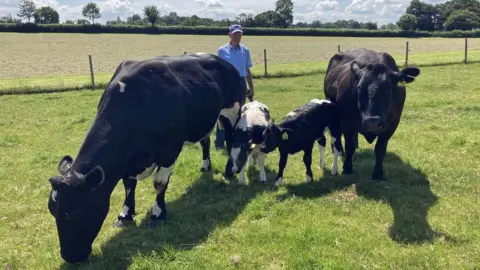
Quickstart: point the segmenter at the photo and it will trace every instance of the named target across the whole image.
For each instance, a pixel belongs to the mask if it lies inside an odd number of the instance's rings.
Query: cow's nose
[[[379,130],[383,128],[382,123],[381,125],[380,117],[376,116],[374,117],[369,117],[364,120],[364,125],[366,129],[366,130],[371,132]]]

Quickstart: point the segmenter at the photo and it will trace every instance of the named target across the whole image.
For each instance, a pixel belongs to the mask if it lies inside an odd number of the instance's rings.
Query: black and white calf
[[[248,159],[249,163],[249,167],[253,167],[257,162],[260,170],[259,178],[262,183],[266,183],[266,174],[264,164],[266,155],[260,151],[260,145],[265,139],[264,137],[265,131],[271,121],[269,110],[265,104],[257,101],[253,101],[242,106],[240,118],[236,126],[235,126],[232,146],[231,157],[233,161],[233,166],[232,171],[235,173],[240,173],[239,180],[239,184],[245,184],[245,165]]]
[[[191,54],[187,55],[158,57],[143,61],[124,61],[118,67],[100,99],[95,116],[75,159],[67,155],[62,158],[58,165],[58,175],[50,178],[51,190],[48,208],[55,220],[60,243],[60,251],[62,258],[68,262],[77,262],[86,260],[92,251],[92,245],[100,230],[110,208],[110,197],[119,180],[123,178],[126,194],[124,210],[119,217],[119,222],[131,219],[134,212],[134,199],[136,179],[143,179],[152,174],[156,195],[150,219],[149,226],[153,227],[166,217],[165,194],[174,165],[186,142],[195,143],[201,141],[204,152],[204,170],[209,168],[208,148],[210,141],[209,136],[219,118],[225,130],[227,148],[230,152],[234,126],[247,96],[242,86],[240,74],[230,63],[212,54]],[[226,173],[232,170],[227,162]]]
[[[280,153],[279,170],[276,178],[275,187],[278,187],[282,183],[283,173],[287,163],[288,155],[298,153],[300,150],[304,152],[303,159],[306,169],[306,181],[311,182],[313,178],[313,174],[311,168],[313,147],[316,140],[320,148],[320,166],[324,168],[325,162],[325,153],[326,139],[323,133],[328,130],[332,138],[332,149],[334,154],[334,158],[331,173],[335,176],[338,172],[338,157],[343,154],[343,147],[341,141],[341,132],[336,105],[327,100],[312,99],[310,102],[291,112],[278,124],[270,124],[265,131],[265,140],[261,147],[262,153],[269,153],[273,151],[278,147]]]

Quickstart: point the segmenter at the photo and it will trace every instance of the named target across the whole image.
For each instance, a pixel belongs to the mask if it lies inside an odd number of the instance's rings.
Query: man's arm
[[[252,63],[251,59],[250,52],[251,51],[247,50],[247,57],[246,66],[247,72],[246,81],[247,79],[249,93],[248,94],[252,99],[254,95],[254,88],[253,84],[252,75],[250,69],[252,67]]]

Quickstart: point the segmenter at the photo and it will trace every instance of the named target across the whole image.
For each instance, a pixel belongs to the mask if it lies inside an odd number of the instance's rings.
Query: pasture
[[[319,153],[316,147],[313,155],[314,183],[304,184],[304,167],[301,154],[290,157],[280,190],[272,191],[279,156],[277,150],[266,158],[268,185],[259,184],[257,169],[249,172],[246,187],[238,187],[236,180],[228,181],[221,176],[226,160],[225,153],[212,149],[213,173],[200,174],[201,150],[199,144],[185,147],[176,164],[166,196],[168,219],[154,230],[145,229],[155,194],[151,177],[138,184],[136,202],[136,226],[122,229],[111,228],[121,210],[124,197],[123,187],[120,182],[112,195],[109,214],[97,239],[89,262],[78,266],[89,269],[165,269],[237,268],[248,269],[347,268],[383,269],[387,268],[420,269],[471,269],[480,267],[479,185],[480,172],[478,131],[480,127],[480,87],[477,82],[480,64],[425,67],[416,81],[407,87],[407,99],[401,123],[388,148],[384,163],[387,182],[369,181],[374,162],[373,145],[368,145],[362,136],[354,160],[355,175],[351,176],[330,176],[328,171],[318,169]],[[12,96],[0,96],[0,178],[2,182],[0,229],[0,266],[9,269],[47,269],[70,268],[60,259],[57,233],[53,217],[49,214],[47,205],[50,188],[48,178],[57,174],[57,163],[64,154],[75,155],[93,118],[101,91],[88,91]],[[313,98],[323,98],[323,74],[298,77],[255,80],[256,98],[269,106],[274,119],[278,121],[288,112]],[[331,166],[332,152],[327,150],[327,167]]]
[[[174,35],[105,34],[64,34],[42,33],[36,34],[14,33],[0,33],[0,61],[3,67],[0,71],[0,93],[25,90],[34,91],[47,89],[88,88],[91,84],[88,54],[92,56],[95,83],[101,87],[107,82],[117,66],[123,59],[144,59],[159,55],[177,55],[186,52],[203,52],[216,53],[218,47],[228,42],[228,36]],[[409,56],[408,63],[423,66],[462,62],[464,58],[464,38],[368,38],[346,37],[292,37],[270,36],[249,36],[247,32],[241,41],[250,48],[254,66],[252,70],[254,77],[264,76],[264,49],[267,50],[267,69],[269,76],[278,77],[286,75],[301,75],[318,74],[325,70],[329,57],[338,50],[339,44],[342,51],[356,47],[363,47],[381,51],[389,51],[395,58],[398,65],[403,65],[405,61],[406,42],[409,42]],[[472,62],[480,62],[480,39],[468,39],[468,60]]]

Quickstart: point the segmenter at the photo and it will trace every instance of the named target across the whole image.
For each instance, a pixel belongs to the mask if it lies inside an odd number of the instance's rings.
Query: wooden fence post
[[[408,60],[409,48],[409,43],[407,40],[406,45],[406,52],[405,65],[407,68],[408,64]]]
[[[338,52],[340,52],[340,45],[338,45]]]
[[[468,44],[468,38],[465,38],[465,52],[464,63],[467,64],[467,60]]]
[[[94,72],[93,69],[92,58],[90,54],[89,56],[89,62],[91,77],[92,90],[96,89],[95,88]]]
[[[267,53],[265,48],[264,51],[264,76],[267,77],[268,77],[267,66]]]

